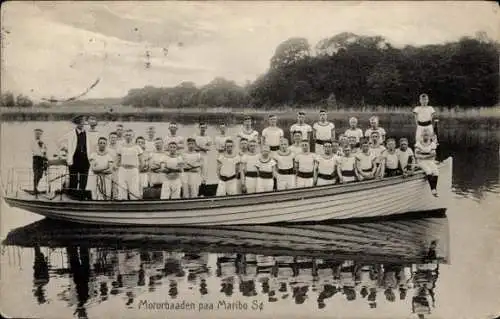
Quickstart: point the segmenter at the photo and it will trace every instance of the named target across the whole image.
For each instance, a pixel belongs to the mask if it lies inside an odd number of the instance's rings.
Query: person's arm
[[[262,132],[261,139],[261,145],[265,145],[266,141],[266,132],[267,132],[265,128]]]
[[[217,170],[216,168],[217,175],[220,181],[221,177],[221,171],[222,163],[219,157],[217,160]]]
[[[312,129],[309,125],[309,130],[307,134],[307,140],[310,144],[312,140]]]
[[[377,176],[375,177],[379,178],[383,178],[385,174],[386,156],[386,151],[383,151],[381,155],[379,160],[380,166],[380,174]]]
[[[277,162],[273,159],[272,158],[273,163],[272,174],[273,172],[273,177],[276,178],[277,178],[278,174],[277,167]]]
[[[312,142],[314,143],[316,141],[317,137],[317,123],[314,123],[312,130]],[[293,136],[290,137],[293,138]]]
[[[359,167],[361,162],[357,155],[356,157],[355,155],[355,166],[354,164],[355,175],[356,175],[358,180],[360,180],[360,181],[364,179],[365,175],[361,168]]]
[[[336,136],[335,127],[332,123],[331,131],[332,141],[336,139]]]
[[[299,169],[299,162],[296,156],[294,159],[294,168],[296,176],[298,175]]]
[[[419,108],[417,107],[416,106],[413,110],[415,124],[418,126],[418,112]]]
[[[339,160],[337,164],[337,174],[339,178],[339,183],[343,183],[343,177],[341,167],[341,161]]]
[[[316,186],[317,184],[318,174],[319,164],[318,166],[318,161],[315,159],[313,163],[313,185]]]
[[[144,161],[143,157],[144,153],[140,147],[138,146],[137,145],[138,153],[139,169],[140,171],[144,166]]]

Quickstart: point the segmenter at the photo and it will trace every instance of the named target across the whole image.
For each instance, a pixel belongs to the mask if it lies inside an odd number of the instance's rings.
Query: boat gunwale
[[[144,206],[146,204],[158,206],[164,209],[175,204],[202,204],[206,203],[219,204],[214,206],[205,207],[205,209],[211,209],[237,207],[255,205],[255,203],[227,203],[228,200],[260,199],[258,204],[264,204],[281,203],[300,200],[293,196],[289,198],[281,199],[276,198],[277,195],[290,195],[299,194],[301,199],[307,199],[319,197],[326,197],[355,192],[366,191],[383,187],[387,187],[406,183],[423,178],[423,171],[419,170],[409,177],[395,176],[382,179],[375,179],[344,184],[325,185],[312,187],[296,188],[287,190],[222,196],[174,199],[162,200],[153,199],[127,200],[89,200],[53,201],[49,199],[26,199],[7,196],[3,199],[10,205],[29,207],[65,208],[74,204],[81,208],[89,208],[100,207],[92,210],[100,210],[107,207],[113,208],[122,207],[124,203],[136,207]],[[453,157],[449,157],[439,164],[439,168],[450,166],[450,162]],[[191,205],[187,205],[187,207],[178,207],[174,209],[180,211],[185,210],[200,209]],[[334,192],[318,194],[318,191],[327,191],[329,190]]]

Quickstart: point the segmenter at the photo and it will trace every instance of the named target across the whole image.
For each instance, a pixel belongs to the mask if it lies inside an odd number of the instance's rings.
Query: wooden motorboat
[[[205,197],[189,199],[161,200],[117,200],[105,201],[60,199],[56,197],[52,199],[24,194],[4,197],[9,206],[22,209],[54,219],[83,223],[125,225],[183,225],[190,226],[235,225],[317,222],[334,219],[347,219],[375,217],[433,210],[446,208],[447,199],[451,193],[452,167],[452,157],[439,164],[440,175],[438,186],[440,197],[433,197],[423,172],[419,172],[407,177],[402,176],[337,185],[330,185],[262,193],[215,197]]]

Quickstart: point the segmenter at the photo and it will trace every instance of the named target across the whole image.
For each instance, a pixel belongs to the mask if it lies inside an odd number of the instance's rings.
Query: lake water
[[[412,299],[420,293],[422,284],[429,288],[425,297],[434,301],[424,318],[492,318],[498,315],[500,302],[500,217],[499,213],[500,191],[499,131],[484,125],[466,126],[454,125],[440,129],[440,157],[454,156],[453,193],[446,215],[407,220],[293,227],[255,226],[209,229],[177,228],[125,228],[80,226],[42,221],[40,216],[10,208],[2,200],[1,209],[1,238],[7,239],[2,248],[1,267],[0,309],[4,315],[19,317],[60,318],[196,318],[201,317],[286,318],[419,318],[412,311]],[[30,141],[35,127],[42,128],[51,153],[54,149],[54,141],[72,127],[67,122],[6,122],[1,125],[1,170],[3,183],[10,167],[30,167]],[[336,290],[336,286],[350,286],[347,271],[352,263],[376,270],[388,279],[374,285],[377,295],[363,295],[361,288],[366,282],[355,285],[355,299],[350,288]],[[155,124],[159,136],[166,136],[168,125],[160,123],[124,123],[144,135],[147,126]],[[188,306],[194,301],[194,309],[176,310],[146,308],[153,303],[183,303]],[[441,263],[437,269],[423,259],[433,241],[437,243],[436,253]],[[414,136],[411,127],[384,127],[394,137]],[[398,287],[387,293],[394,272],[405,274],[398,282],[405,292],[402,296]],[[180,125],[179,134],[183,136],[194,135],[195,125]],[[115,122],[99,126],[105,132],[114,130]],[[233,136],[239,128],[229,127],[228,133]],[[214,136],[217,131],[211,126],[207,134]],[[213,169],[209,179],[214,180]],[[211,305],[220,309],[210,310]]]

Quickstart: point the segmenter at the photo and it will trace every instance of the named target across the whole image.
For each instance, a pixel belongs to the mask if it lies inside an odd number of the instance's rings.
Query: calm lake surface
[[[196,318],[200,317],[249,318],[419,318],[412,310],[412,302],[423,286],[428,287],[431,313],[424,318],[492,318],[500,313],[500,213],[500,189],[499,130],[482,125],[466,126],[444,126],[440,130],[440,157],[454,156],[453,187],[454,194],[445,216],[406,220],[306,226],[252,226],[209,229],[177,228],[124,228],[79,226],[42,220],[41,216],[10,208],[1,201],[1,237],[3,241],[1,260],[0,309],[4,315],[19,317],[58,318]],[[30,146],[34,127],[42,128],[51,153],[55,151],[54,141],[73,126],[65,122],[3,122],[1,126],[1,171],[4,184],[10,167],[31,167]],[[348,274],[353,264],[364,269],[378,269],[382,282],[367,284],[367,279],[355,280],[354,297],[350,286]],[[123,123],[143,135],[149,125],[155,125],[159,136],[167,135],[167,125],[163,123]],[[185,303],[185,308],[194,302],[194,310],[146,309],[148,303]],[[384,125],[389,135],[398,137],[414,135],[413,128]],[[180,125],[179,135],[186,137],[197,132],[193,124]],[[433,240],[437,243],[436,254],[440,261],[424,259]],[[116,123],[102,123],[99,128],[105,133],[114,130]],[[396,287],[390,293],[392,273],[399,273]],[[375,294],[364,294],[363,286],[374,288]],[[234,136],[239,127],[229,127],[228,134]],[[217,131],[211,126],[207,134],[215,136]],[[345,131],[344,125],[338,125],[338,131]],[[211,180],[215,180],[215,160],[214,167]]]

